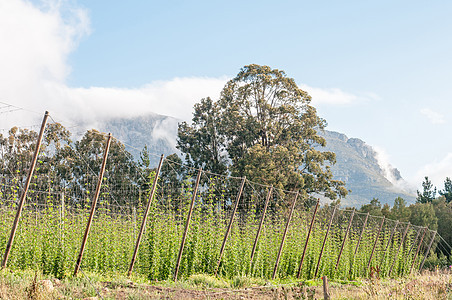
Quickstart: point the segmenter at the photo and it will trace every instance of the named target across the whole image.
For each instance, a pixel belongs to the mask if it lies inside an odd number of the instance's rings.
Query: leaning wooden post
[[[215,276],[217,276],[219,269],[222,257],[225,247],[229,234],[231,230],[233,221],[238,207],[239,201],[241,197],[246,180],[246,177],[243,177],[240,189],[236,199],[235,205],[229,222],[227,230],[224,237],[222,245],[220,251],[220,253],[217,265],[215,272]]]
[[[46,111],[42,122],[41,127],[35,149],[31,164],[21,197],[16,214],[11,231],[9,239],[7,243],[2,263],[2,268],[6,267],[9,255],[14,239],[15,235],[26,198],[29,187],[33,174],[36,165],[37,159],[41,145],[47,121],[49,115],[48,111]]]
[[[326,243],[329,233],[331,227],[333,222],[334,216],[336,211],[337,205],[335,205],[333,210],[329,224],[325,235],[323,243],[321,249],[318,261],[316,268],[315,274],[314,278],[318,277],[317,276],[321,260]]]
[[[61,246],[64,253],[64,237],[65,239],[64,230],[65,211],[65,193],[64,190],[61,194],[61,199],[60,218],[60,232]]]
[[[198,172],[198,173],[193,193],[192,199],[190,204],[189,211],[187,217],[184,231],[177,260],[174,275],[174,281],[178,280],[177,279],[179,269],[185,242],[188,231],[191,218],[195,200],[197,193],[201,175],[202,173],[202,169],[200,168]]]
[[[320,203],[320,199],[318,199],[317,203],[314,210],[310,225],[309,230],[307,235],[303,252],[300,262],[299,269],[298,268],[297,278],[300,278],[301,274],[302,267],[308,244],[311,232],[312,231],[315,220],[315,217]]]
[[[337,270],[340,260],[345,244],[349,231],[351,227],[352,222],[354,217],[355,209],[353,209],[346,231],[341,247],[340,252],[337,259],[336,268]]]
[[[104,174],[109,150],[112,136],[109,132],[105,147],[103,159],[100,171],[94,197],[93,199],[90,213],[81,246],[74,271],[73,276],[76,276],[80,268],[81,262],[86,244],[88,236],[94,215],[95,210],[97,203],[98,198],[100,194],[101,187]]]
[[[402,236],[402,238],[399,245],[395,255],[394,258],[394,259],[389,272],[388,274],[389,278],[391,274],[396,261],[402,245],[403,245],[404,241],[408,231],[411,224],[409,223],[408,223],[406,228]]]
[[[139,247],[145,227],[146,227],[146,223],[149,212],[154,196],[157,185],[157,183],[161,169],[163,160],[164,159],[164,155],[162,154],[153,182],[152,188],[149,196],[148,201],[145,212],[143,218],[140,230],[137,238],[136,243],[131,262],[129,268],[128,272],[128,276],[130,276],[132,272],[138,251]]]
[[[386,252],[391,242],[392,238],[393,238],[397,227],[399,223],[399,221],[397,220],[395,225],[388,240],[388,242],[385,248],[385,252]]]
[[[377,245],[380,233],[384,224],[385,218],[384,216],[383,216],[381,224],[379,228],[376,236],[375,241],[368,264],[367,269],[369,269],[371,264],[371,261]]]
[[[271,186],[268,192],[264,206],[264,208],[256,236],[254,242],[250,258],[250,264],[251,266],[254,256],[255,252],[260,234],[264,221],[268,205],[270,199],[272,194],[273,188],[273,186]]]
[[[297,192],[292,204],[287,222],[285,228],[280,246],[275,264],[273,272],[272,279],[275,279],[276,274],[280,259],[280,258],[285,241],[285,240],[288,230],[293,213],[295,207],[296,201],[298,197],[299,193]]]
[[[432,246],[433,242],[437,232],[435,231],[434,230],[433,235],[427,250],[425,253],[424,257],[421,264],[419,268],[419,272],[421,272],[423,266],[430,250]]]
[[[353,259],[354,259],[359,248],[361,240],[362,240],[362,237],[366,227],[369,215],[369,212],[368,214],[367,212],[366,217],[364,221],[362,230],[360,234],[360,236],[358,240],[358,242],[355,248]]]
[[[415,239],[414,239],[412,244],[408,252],[407,258],[408,257],[409,257],[413,249],[414,249],[415,243],[420,235],[422,227],[418,229]]]
[[[427,228],[425,227],[419,243],[418,246],[418,247],[413,260],[412,263],[410,270],[410,274],[411,273],[413,268],[419,252],[423,241],[423,239],[427,231]]]
[[[382,265],[386,256],[387,248],[388,250],[391,241],[395,233],[397,227],[399,223],[399,221],[397,220],[395,225],[392,231],[391,232],[391,233],[386,246],[384,250],[383,255],[381,260],[380,265]]]
[[[368,219],[369,215],[369,213],[367,213],[366,216],[365,220],[364,220],[361,232],[356,246],[355,249],[352,260],[350,265],[349,274],[351,274],[353,269],[353,263],[354,265],[356,255],[360,245],[360,243],[362,239],[363,234],[364,234]]]

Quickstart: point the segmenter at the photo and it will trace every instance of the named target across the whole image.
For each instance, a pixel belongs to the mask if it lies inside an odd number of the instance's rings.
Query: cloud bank
[[[205,97],[217,98],[228,77],[214,78],[198,77],[186,78],[177,78],[167,81],[156,81],[136,88],[94,87],[70,87],[65,83],[71,69],[68,60],[70,53],[76,49],[81,37],[88,35],[90,31],[90,24],[87,11],[76,7],[71,7],[66,1],[47,1],[40,7],[24,0],[0,0],[0,66],[0,79],[2,83],[0,87],[0,101],[41,112],[47,110],[60,121],[65,120],[75,124],[95,122],[118,117],[131,117],[154,113],[172,116],[184,120],[190,120],[193,104]],[[350,104],[359,98],[338,89],[322,89],[300,85],[312,95],[314,104],[324,103],[329,104]],[[28,123],[38,122],[40,117],[35,115],[35,120]],[[17,122],[19,118],[13,117],[13,121]],[[3,128],[7,124],[0,124]]]
[[[415,195],[416,189],[414,185],[402,178],[397,178],[395,175],[395,169],[390,163],[389,155],[384,148],[377,146],[372,146],[372,149],[376,152],[375,159],[377,160],[378,164],[383,172],[386,179],[393,184],[393,186],[402,191],[408,194]]]

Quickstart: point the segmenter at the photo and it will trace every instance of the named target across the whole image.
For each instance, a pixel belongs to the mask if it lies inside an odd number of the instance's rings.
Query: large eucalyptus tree
[[[284,189],[299,190],[309,195],[323,194],[332,199],[347,195],[343,181],[334,180],[330,168],[335,162],[335,153],[320,150],[326,140],[317,133],[326,127],[326,121],[318,116],[315,108],[310,104],[311,98],[308,93],[300,89],[292,78],[287,77],[284,71],[254,64],[243,67],[236,77],[227,82],[218,101],[214,102],[209,98],[203,99],[196,105],[192,124],[183,122],[179,125],[177,146],[185,155],[188,162],[195,167],[202,167],[210,171],[238,176],[245,176],[249,179]]]

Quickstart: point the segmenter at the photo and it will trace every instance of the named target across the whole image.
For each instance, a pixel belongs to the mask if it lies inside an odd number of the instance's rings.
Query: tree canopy
[[[441,195],[445,197],[446,202],[450,203],[451,201],[452,203],[452,182],[450,178],[448,177],[446,177],[444,184],[444,190],[440,190],[439,193]]]
[[[309,195],[322,194],[332,199],[347,195],[343,181],[334,180],[330,168],[335,162],[335,153],[319,150],[326,144],[325,139],[317,133],[326,127],[326,121],[318,116],[315,108],[310,105],[311,97],[297,86],[294,79],[287,77],[284,71],[254,64],[243,67],[236,77],[227,82],[221,93],[220,97],[216,102],[209,98],[202,99],[194,108],[192,123],[183,122],[179,125],[177,147],[185,156],[187,163],[197,168],[201,167],[208,171],[242,177],[246,176],[250,180],[289,190],[300,190]]]
[[[437,190],[436,191],[436,187],[433,187],[433,185],[429,179],[426,175],[422,184],[423,189],[422,193],[419,191],[417,191],[417,202],[420,203],[430,203],[435,199]]]

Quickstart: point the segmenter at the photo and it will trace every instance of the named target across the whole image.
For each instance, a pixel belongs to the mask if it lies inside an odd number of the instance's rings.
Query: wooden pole
[[[408,223],[406,228],[402,236],[402,238],[399,245],[395,255],[394,258],[394,259],[389,272],[388,274],[389,278],[391,274],[396,261],[402,245],[403,244],[408,231],[411,224],[409,223]]]
[[[237,195],[235,205],[229,222],[228,227],[223,240],[222,246],[220,250],[220,253],[217,265],[215,272],[215,276],[217,276],[219,269],[222,257],[225,247],[228,237],[232,227],[233,222],[238,206],[244,187],[246,181],[246,177],[243,177],[240,189],[238,194]]]
[[[131,262],[129,268],[128,272],[128,276],[130,276],[132,272],[136,258],[143,233],[146,227],[146,223],[149,212],[155,193],[159,176],[164,158],[164,156],[162,153],[160,160],[156,173],[154,178],[153,183],[146,208],[143,218],[140,230],[137,238],[136,243]],[[134,227],[135,229],[135,224]]]
[[[94,215],[95,210],[100,192],[103,178],[105,170],[106,164],[107,159],[112,137],[109,132],[105,147],[103,159],[100,171],[94,197],[92,203],[91,209],[84,235],[79,253],[74,271],[73,276],[76,276],[80,268],[84,250],[85,248],[90,229]]]
[[[383,216],[381,224],[379,228],[376,236],[375,241],[368,264],[367,268],[368,270],[371,264],[371,261],[373,257],[374,251],[375,253],[376,246],[378,242],[379,236],[383,226],[384,225],[385,217]]]
[[[328,282],[327,276],[323,276],[322,278],[323,282],[323,288],[324,296],[324,300],[330,300],[330,295],[329,291]]]
[[[202,173],[202,169],[200,168],[198,172],[198,173],[193,193],[192,199],[190,204],[189,211],[187,217],[184,231],[177,260],[174,275],[174,281],[178,280],[177,279],[181,259],[183,251],[186,238],[188,231],[191,218],[195,200],[197,193],[199,185],[200,179]]]
[[[408,257],[409,257],[413,249],[414,249],[415,243],[420,235],[422,228],[419,228],[416,235],[415,239],[414,239],[412,244],[408,252],[407,258]]]
[[[254,256],[255,252],[260,234],[264,221],[266,214],[267,209],[269,201],[271,197],[273,189],[273,187],[272,185],[269,189],[264,206],[264,208],[256,236],[254,242],[251,254],[250,260],[250,264],[251,266]]]
[[[434,230],[432,238],[429,244],[427,251],[426,251],[423,259],[421,264],[419,268],[419,272],[421,272],[423,266],[430,250],[432,246],[433,242],[437,232],[435,231]]]
[[[329,233],[331,226],[333,222],[334,216],[336,211],[337,205],[335,205],[333,210],[329,224],[326,232],[322,246],[317,264],[314,278],[318,277],[317,276],[321,260],[326,243]]]
[[[364,220],[361,232],[356,246],[355,249],[353,256],[353,258],[350,265],[349,274],[351,274],[353,269],[353,263],[354,265],[356,255],[360,245],[360,243],[362,239],[363,234],[364,234],[368,219],[369,215],[369,213],[367,213],[366,216],[365,220]]]
[[[386,246],[384,250],[383,255],[381,260],[380,265],[382,265],[386,256],[387,249],[388,249],[392,239],[395,233],[397,227],[399,223],[399,221],[397,220],[395,225],[392,231],[391,232],[391,233]]]
[[[337,259],[336,268],[337,270],[340,260],[345,244],[349,231],[351,227],[352,222],[354,217],[355,209],[353,209],[346,231],[341,247],[340,252]]]
[[[310,236],[314,224],[317,211],[319,206],[320,200],[319,198],[318,200],[314,210],[310,225],[306,239],[304,248],[303,253],[301,258],[299,267],[297,275],[297,278],[300,278],[301,274],[302,267],[306,252]]]
[[[47,110],[43,118],[34,153],[31,164],[29,169],[28,174],[20,200],[16,214],[11,231],[9,239],[7,243],[2,263],[2,268],[6,268],[7,262],[14,239],[20,218],[26,198],[29,187],[36,165],[37,159],[42,142],[42,141],[49,114]]]
[[[60,227],[61,237],[60,235],[61,242],[61,246],[64,253],[64,228],[65,210],[65,193],[64,190],[61,194],[61,199],[60,218]]]
[[[427,231],[427,228],[425,227],[419,243],[418,246],[418,247],[413,260],[412,263],[410,270],[410,274],[411,273],[413,268],[419,252],[422,244],[423,239]]]
[[[285,240],[288,230],[293,213],[295,207],[296,201],[298,197],[299,193],[297,192],[292,204],[287,222],[285,228],[280,246],[275,264],[273,272],[272,279],[275,279],[276,274],[280,259],[280,258],[285,241]]]
[[[386,252],[394,235],[397,227],[399,223],[399,221],[397,220],[395,225],[392,231],[389,240],[388,238],[388,242],[385,248],[385,252]]]
[[[353,259],[354,259],[359,248],[360,243],[362,239],[362,237],[366,227],[369,215],[369,214],[368,212],[364,221],[362,230],[360,234],[360,236],[358,240],[358,242],[355,249]]]

